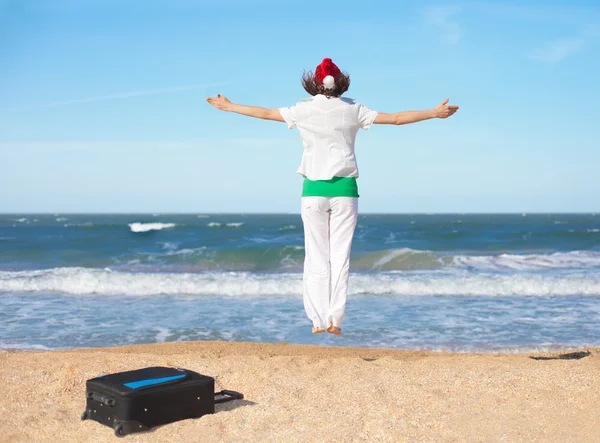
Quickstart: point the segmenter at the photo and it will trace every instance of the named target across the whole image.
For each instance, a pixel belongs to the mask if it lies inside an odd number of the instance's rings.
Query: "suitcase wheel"
[[[119,423],[119,424],[116,425],[114,429],[115,435],[118,437],[123,437],[126,435],[124,429],[123,425]]]
[[[87,410],[83,412],[81,416],[81,420],[85,420],[89,417],[88,416]]]

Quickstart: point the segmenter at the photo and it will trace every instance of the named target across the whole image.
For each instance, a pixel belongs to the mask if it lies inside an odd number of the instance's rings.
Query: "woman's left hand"
[[[207,97],[206,101],[216,108],[223,111],[230,111],[230,110],[232,103],[230,100],[223,96],[219,94],[218,93],[217,97]]]

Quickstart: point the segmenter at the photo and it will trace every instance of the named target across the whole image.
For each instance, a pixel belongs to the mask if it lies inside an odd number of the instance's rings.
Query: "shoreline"
[[[184,349],[188,352],[192,351],[204,353],[234,353],[238,355],[253,355],[257,352],[263,352],[267,351],[274,356],[293,356],[314,355],[333,358],[364,355],[373,356],[386,356],[400,359],[402,355],[417,354],[448,355],[467,355],[490,356],[494,355],[519,356],[555,356],[562,353],[585,352],[600,353],[600,346],[592,345],[573,346],[556,344],[550,345],[527,345],[511,348],[507,347],[485,350],[481,349],[476,350],[420,349],[377,347],[367,346],[323,345],[282,342],[208,341],[181,341],[146,343],[122,345],[73,348],[44,349],[40,348],[6,348],[0,347],[0,353],[69,353],[103,351],[107,352],[130,353],[146,352],[151,350],[155,353],[171,352],[176,353]],[[542,347],[548,350],[533,349]]]
[[[0,354],[4,352],[22,352],[26,353],[47,352],[70,352],[100,350],[113,351],[140,350],[146,347],[171,347],[176,348],[180,345],[185,345],[185,347],[205,351],[217,348],[226,348],[232,352],[241,352],[246,356],[255,345],[259,351],[265,346],[269,346],[276,352],[282,352],[282,355],[301,355],[305,353],[318,353],[318,349],[324,349],[328,357],[356,354],[360,351],[375,353],[381,353],[390,356],[394,353],[411,353],[473,355],[548,355],[584,351],[600,351],[600,345],[588,344],[578,346],[557,344],[545,345],[525,345],[499,347],[484,349],[414,348],[395,348],[371,346],[361,346],[280,342],[236,341],[222,341],[209,340],[205,341],[173,341],[144,343],[108,346],[56,348],[51,348],[35,345],[31,347],[17,346],[0,347]]]
[[[280,343],[212,342],[170,342],[112,347],[42,351],[13,349],[0,351],[0,386],[6,398],[0,407],[0,441],[105,441],[114,437],[111,429],[90,421],[81,422],[79,417],[84,408],[85,381],[98,375],[156,365],[184,367],[215,378],[215,390],[228,389],[243,392],[245,399],[218,406],[215,414],[162,426],[146,433],[127,436],[132,441],[165,442],[176,441],[227,441],[235,440],[246,441],[397,441],[402,439],[428,441],[599,441],[600,397],[600,348],[578,348],[580,352],[590,352],[579,359],[564,359],[559,356],[573,351],[518,353],[474,353],[303,345]]]

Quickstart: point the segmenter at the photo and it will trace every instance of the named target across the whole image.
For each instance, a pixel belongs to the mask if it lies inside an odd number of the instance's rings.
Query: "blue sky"
[[[218,1],[0,0],[0,212],[299,212],[301,177],[295,173],[301,157],[301,141],[296,130],[289,131],[285,124],[258,120],[213,110],[203,99],[220,92],[235,102],[268,107],[288,106],[306,97],[299,80],[303,70],[313,70],[323,57],[329,57],[351,75],[352,85],[346,95],[382,112],[431,108],[447,97],[462,108],[453,118],[400,126],[375,126],[358,134],[360,212],[599,212],[600,118],[600,3],[594,1],[380,2]]]

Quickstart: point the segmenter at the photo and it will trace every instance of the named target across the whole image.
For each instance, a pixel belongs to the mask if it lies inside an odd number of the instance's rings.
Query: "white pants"
[[[331,325],[340,327],[344,317],[348,286],[350,252],[358,214],[358,199],[351,197],[302,197],[301,210],[305,236],[305,255],[303,285],[303,298],[305,310],[314,327],[326,328]]]

